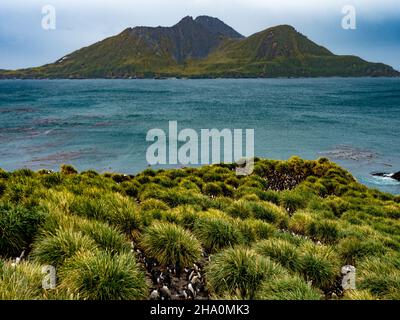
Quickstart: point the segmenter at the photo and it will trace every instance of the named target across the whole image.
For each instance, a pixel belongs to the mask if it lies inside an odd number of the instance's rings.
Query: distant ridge
[[[200,16],[194,19],[188,15],[172,27],[140,27],[128,28],[119,34],[78,50],[52,63],[40,67],[16,70],[0,70],[0,78],[131,78],[176,77],[204,78],[225,77],[311,77],[332,76],[353,77],[370,76],[379,77],[383,76],[394,77],[400,76],[400,73],[389,66],[381,63],[371,63],[355,56],[340,56],[315,43],[288,25],[276,26],[254,34],[246,38],[219,19],[207,16]]]

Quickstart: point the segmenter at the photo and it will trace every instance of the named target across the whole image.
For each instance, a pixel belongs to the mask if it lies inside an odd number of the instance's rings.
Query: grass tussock
[[[15,266],[14,267],[10,261],[0,263],[0,300],[34,300],[42,298],[42,282],[43,276],[41,272],[41,266],[33,263],[23,262]]]
[[[60,271],[61,284],[61,288],[67,289],[82,299],[89,300],[120,300],[145,299],[148,289],[145,280],[144,273],[140,271],[133,255],[129,254],[113,255],[103,251],[88,252],[81,251],[67,261]]]
[[[201,254],[201,246],[199,241],[188,231],[177,225],[169,223],[155,222],[145,230],[140,242],[141,246],[149,256],[154,258],[164,265],[176,265],[181,267],[190,266],[200,258]]]
[[[372,190],[360,184],[347,172],[326,158],[310,161],[294,157],[286,161],[269,160],[256,158],[253,175],[237,177],[234,164],[226,164],[168,170],[148,169],[134,176],[115,173],[78,172],[72,166],[63,166],[59,172],[23,169],[10,172],[0,170],[0,298],[9,299],[128,299],[145,298],[149,292],[143,284],[143,267],[135,262],[132,244],[143,251],[147,258],[156,258],[161,264],[160,269],[172,265],[191,266],[195,261],[206,269],[205,286],[210,290],[212,298],[307,299],[331,298],[335,292],[338,299],[400,299],[400,259],[400,197]],[[42,290],[37,278],[39,266],[53,264],[60,272],[56,290]],[[343,297],[339,289],[341,267],[347,264],[356,266],[356,291],[347,291]],[[16,267],[11,264],[24,250],[26,256]]]
[[[302,253],[299,260],[299,273],[308,281],[310,281],[313,286],[323,289],[327,289],[334,284],[340,273],[340,261],[336,253],[332,247],[328,246],[310,244],[306,243],[301,249]]]
[[[236,294],[242,299],[253,299],[263,280],[272,278],[274,276],[285,274],[285,270],[267,258],[263,257],[252,250],[242,247],[236,247],[227,249],[211,257],[211,263],[207,266],[206,275],[209,287],[215,294]]]
[[[279,277],[274,277],[272,280],[264,281],[261,286],[257,294],[256,298],[263,300],[319,300],[323,297],[322,292],[308,285],[304,280],[297,276],[292,276],[286,275]]]
[[[194,233],[206,249],[212,252],[218,251],[228,246],[231,246],[242,243],[243,239],[243,235],[236,226],[234,221],[222,213],[217,211],[210,211],[199,216],[194,225]]]
[[[284,267],[292,271],[298,271],[301,269],[300,264],[300,252],[297,246],[285,240],[273,239],[269,239],[256,243],[254,247],[256,252],[262,255],[270,257],[273,260],[279,263]]]
[[[0,203],[0,256],[8,257],[19,256],[23,250],[27,249],[33,240],[33,239],[37,233],[39,227],[45,220],[45,214],[38,208],[33,208],[27,209],[20,205],[14,205],[7,203]]]
[[[46,265],[60,266],[66,259],[70,258],[79,251],[87,251],[91,252],[97,250],[97,244],[93,239],[80,232],[76,232],[69,229],[60,229],[51,235],[44,235],[34,243],[32,254],[32,257],[39,263]]]

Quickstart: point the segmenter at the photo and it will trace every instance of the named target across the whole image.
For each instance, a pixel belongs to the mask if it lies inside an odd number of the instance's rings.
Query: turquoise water
[[[370,173],[375,171],[392,172],[400,171],[400,79],[378,78],[346,79],[338,78],[294,79],[140,80],[0,80],[0,167],[11,170],[22,167],[57,169],[61,163],[71,163],[80,170],[92,169],[130,173],[135,173],[147,167],[145,152],[150,143],[145,138],[148,130],[154,128],[168,129],[168,120],[177,120],[179,128],[208,129],[214,128],[255,129],[255,152],[257,156],[279,159],[286,159],[294,154],[309,159],[327,156],[350,170],[359,181],[367,185],[396,194],[400,194],[400,183],[389,179],[373,177]]]

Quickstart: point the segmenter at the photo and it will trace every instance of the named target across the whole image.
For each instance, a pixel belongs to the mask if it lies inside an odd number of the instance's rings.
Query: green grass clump
[[[61,174],[67,175],[76,174],[78,173],[76,169],[71,165],[63,164],[61,167],[61,171],[60,169]]]
[[[177,265],[181,267],[190,266],[195,262],[199,260],[201,256],[201,247],[200,243],[191,233],[180,226],[174,224],[161,222],[155,222],[146,229],[140,241],[140,244],[148,256],[157,259],[162,265]]]
[[[86,235],[93,239],[96,243],[98,247],[112,254],[122,253],[130,251],[130,245],[126,236],[120,232],[120,230],[115,227],[111,226],[106,223],[101,222],[97,221],[87,221],[81,225],[79,229]]]
[[[249,205],[251,209],[252,215],[254,218],[264,220],[264,221],[276,224],[280,223],[281,220],[285,219],[287,215],[283,210],[282,208],[272,203],[266,202],[253,202],[249,204]]]
[[[358,263],[361,258],[366,257],[380,256],[386,252],[386,250],[383,245],[379,242],[373,239],[360,239],[356,237],[348,237],[341,240],[338,245],[338,251],[342,259],[346,264],[350,264],[354,265]]]
[[[3,262],[0,265],[0,300],[33,300],[40,299],[42,294],[42,282],[43,276],[40,265],[24,261],[13,267],[10,262]]]
[[[220,210],[226,212],[226,211],[231,205],[234,201],[232,198],[227,197],[223,196],[218,196],[220,197],[213,198],[209,205],[209,208]]]
[[[253,250],[241,247],[227,249],[213,256],[210,263],[206,266],[206,278],[209,289],[217,295],[232,294],[236,294],[242,299],[253,299],[263,280],[272,278],[273,276],[285,274],[285,270],[268,259],[259,255]]]
[[[306,243],[301,249],[301,255],[299,261],[299,271],[307,281],[311,281],[313,286],[320,288],[324,290],[332,286],[335,281],[340,274],[340,261],[332,247],[321,245],[307,244]]]
[[[344,295],[344,300],[377,300],[377,298],[372,295],[368,290],[347,290]]]
[[[208,182],[210,183],[206,183],[203,187],[203,193],[205,193],[207,195],[215,197],[218,196],[223,195],[223,190],[220,184],[213,182]]]
[[[232,205],[226,209],[227,213],[231,216],[235,218],[239,218],[244,219],[251,217],[252,213],[251,208],[248,201],[242,200],[238,200],[231,204]]]
[[[234,223],[230,218],[218,213],[218,211],[214,211],[210,210],[208,214],[201,214],[195,222],[194,227],[194,233],[201,242],[206,249],[215,252],[226,247],[241,243],[243,240],[243,236]]]
[[[334,221],[330,220],[314,220],[307,228],[307,235],[313,238],[322,242],[329,243],[334,243],[338,241],[340,235],[338,223]]]
[[[276,229],[272,225],[260,220],[249,218],[251,219],[242,220],[238,219],[235,221],[238,229],[242,235],[244,245],[245,244],[249,244],[255,241],[268,238],[273,235]]]
[[[340,236],[339,224],[335,221],[327,218],[323,218],[316,213],[312,214],[312,213],[306,211],[300,210],[293,214],[289,221],[288,226],[289,230],[297,234],[308,236],[314,240],[319,241],[330,244],[336,243],[339,240]]]
[[[322,293],[316,289],[308,285],[304,280],[297,276],[292,276],[286,275],[281,277],[274,277],[273,279],[264,281],[256,295],[256,299],[267,300],[320,300],[322,297]]]
[[[291,214],[300,209],[302,209],[306,207],[308,202],[308,199],[301,191],[297,190],[289,190],[291,191],[286,190],[288,191],[283,191],[280,195],[280,203],[282,207],[283,207]]]
[[[313,223],[313,218],[310,213],[303,211],[297,211],[290,219],[288,225],[289,230],[297,234],[305,235],[308,233],[310,225]]]
[[[146,200],[142,202],[140,207],[142,211],[151,211],[155,210],[164,211],[170,209],[169,206],[162,201],[157,199],[155,199],[149,198],[151,199],[146,199]]]
[[[15,256],[19,256],[23,250],[28,248],[36,234],[40,225],[45,221],[46,215],[38,208],[33,207],[31,208],[26,208],[20,205],[15,206],[10,204],[0,202],[0,255],[7,257]]]
[[[340,217],[345,211],[349,210],[350,206],[349,202],[340,198],[341,197],[332,196],[330,197],[329,197],[325,200],[325,204],[327,204],[334,214],[335,216]]]
[[[148,289],[145,279],[144,273],[140,271],[133,255],[129,254],[111,255],[105,251],[83,252],[82,251],[67,261],[60,271],[61,284],[61,288],[69,290],[80,297],[80,299],[95,300],[120,300],[143,299],[146,297]]]
[[[290,270],[295,271],[300,271],[300,251],[297,246],[285,240],[273,238],[256,243],[254,246],[255,251],[261,255],[269,257],[273,260],[279,263],[284,267]]]
[[[183,206],[179,206],[175,208],[172,210],[175,215],[177,218],[178,224],[179,224],[185,228],[191,230],[193,229],[195,221],[197,220],[199,214],[195,208],[195,207],[189,205],[185,205]]]
[[[126,195],[130,197],[136,198],[137,197],[139,192],[139,188],[138,184],[135,184],[131,182],[125,181],[121,183],[121,186],[125,194]]]
[[[53,234],[44,234],[34,243],[33,248],[32,255],[37,262],[50,265],[57,266],[61,265],[65,260],[71,257],[79,251],[87,251],[91,252],[97,250],[97,244],[93,239],[80,232],[76,232],[69,229],[59,229]]]
[[[69,205],[69,211],[74,214],[91,219],[95,219],[106,222],[117,227],[122,231],[128,234],[130,234],[132,230],[140,227],[140,220],[138,216],[136,204],[130,199],[119,194],[106,193],[104,194],[96,190],[92,190],[89,194],[85,195],[75,196]]]
[[[400,255],[397,253],[389,253],[380,257],[366,257],[358,264],[356,274],[356,284],[358,289],[367,290],[380,299],[399,300],[400,298]]]

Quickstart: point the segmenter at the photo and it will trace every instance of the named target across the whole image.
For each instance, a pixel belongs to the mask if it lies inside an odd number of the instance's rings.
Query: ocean
[[[400,195],[400,182],[387,178],[371,176],[372,172],[400,172],[400,78],[316,78],[311,79],[207,79],[191,80],[177,79],[153,80],[0,80],[0,167],[6,170],[13,170],[24,167],[36,170],[43,168],[57,170],[62,163],[72,164],[79,170],[95,169],[102,172],[107,171],[129,173],[133,174],[147,168],[146,151],[151,143],[145,140],[148,129],[159,128],[168,131],[168,121],[178,121],[178,129],[245,129],[250,128],[255,130],[255,156],[277,159],[286,159],[294,155],[309,159],[326,156],[350,171],[359,181],[367,186]]]

